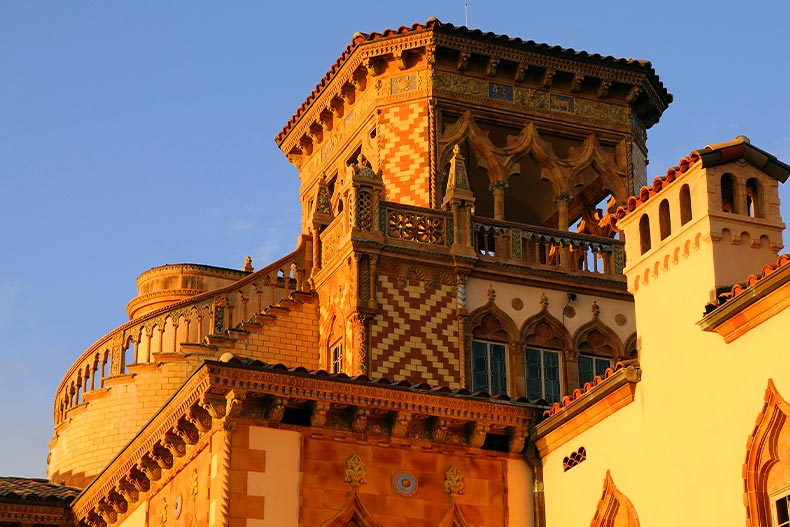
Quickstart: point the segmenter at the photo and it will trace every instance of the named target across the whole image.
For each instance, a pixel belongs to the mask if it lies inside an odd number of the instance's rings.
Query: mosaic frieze
[[[437,90],[480,98],[486,100],[493,99],[507,103],[511,103],[515,106],[531,110],[568,114],[580,119],[617,125],[623,127],[630,127],[630,112],[627,107],[542,91],[529,88],[520,88],[507,84],[462,76],[444,72],[436,72],[433,81],[433,85]]]

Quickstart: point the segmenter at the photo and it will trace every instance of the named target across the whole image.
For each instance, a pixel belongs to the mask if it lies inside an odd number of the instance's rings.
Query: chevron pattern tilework
[[[392,379],[406,379],[413,382],[423,381],[455,388],[460,387],[459,363],[457,349],[458,335],[455,311],[455,289],[452,285],[380,274],[378,288],[382,312],[373,319],[371,330],[371,376],[382,376]]]
[[[379,119],[380,133],[380,161],[385,183],[387,200],[405,204],[425,207],[429,206],[429,162],[427,150],[429,127],[429,113],[426,99],[402,104],[382,109]]]

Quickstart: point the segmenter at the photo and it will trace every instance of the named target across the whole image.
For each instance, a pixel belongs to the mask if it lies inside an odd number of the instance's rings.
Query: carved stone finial
[[[468,190],[470,187],[466,170],[464,158],[460,152],[460,147],[457,143],[453,148],[453,156],[450,162],[450,168],[448,176],[447,193],[449,193],[453,190],[458,189]]]
[[[593,302],[591,307],[591,311],[594,317],[598,317],[600,313],[600,308],[595,300]]]
[[[546,310],[548,308],[549,302],[549,301],[545,293],[546,292],[543,292],[539,302],[542,310]]]
[[[490,285],[487,291],[487,295],[489,299],[489,301],[493,302],[495,300],[496,296],[496,292],[492,285]]]
[[[443,484],[443,488],[444,492],[449,494],[452,496],[464,494],[464,481],[463,477],[458,469],[455,465],[451,465],[445,473],[445,480]]]
[[[344,480],[353,486],[357,486],[366,482],[366,473],[364,465],[361,459],[357,454],[354,454],[346,460],[346,468],[344,474]]]
[[[247,272],[251,272],[254,271],[254,267],[252,265],[252,260],[251,256],[247,255],[245,259],[244,266],[242,270]]]

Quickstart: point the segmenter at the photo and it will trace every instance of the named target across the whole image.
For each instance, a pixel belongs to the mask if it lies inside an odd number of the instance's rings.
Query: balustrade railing
[[[473,218],[473,236],[475,252],[483,259],[504,259],[515,260],[531,266],[560,269],[565,271],[600,274],[608,277],[621,276],[624,265],[624,242],[617,240],[584,234],[560,231],[538,227],[480,218]]]
[[[289,296],[292,291],[303,290],[305,261],[305,236],[296,251],[226,287],[200,294],[194,297],[151,312],[125,323],[98,340],[76,360],[61,382],[56,393],[54,412],[55,426],[65,420],[68,410],[84,403],[87,394],[105,387],[108,379],[127,374],[129,365],[155,362],[167,354],[182,353],[181,344],[200,344],[209,335],[220,335],[268,307]]]
[[[339,249],[344,242],[348,239],[350,231],[350,221],[346,212],[340,212],[320,235],[321,247],[321,263],[322,267],[326,265],[336,257]]]

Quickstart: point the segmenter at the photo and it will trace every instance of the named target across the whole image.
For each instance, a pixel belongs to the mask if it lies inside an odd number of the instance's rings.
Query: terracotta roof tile
[[[524,397],[513,398],[506,394],[490,394],[484,391],[472,392],[465,388],[453,389],[445,385],[435,386],[425,382],[412,383],[407,380],[393,380],[383,377],[370,378],[366,375],[350,376],[345,373],[330,373],[323,369],[311,371],[301,366],[290,368],[282,364],[271,364],[258,360],[234,355],[232,358],[224,359],[219,362],[247,367],[254,369],[284,371],[318,377],[326,377],[340,380],[344,380],[362,384],[370,384],[387,385],[417,391],[423,391],[442,394],[450,394],[502,401],[511,401],[519,403],[528,403],[538,406],[550,406],[545,400],[531,401]]]
[[[619,362],[613,368],[607,368],[604,377],[596,376],[592,382],[585,383],[583,388],[573,390],[572,396],[567,396],[562,397],[561,401],[553,403],[549,409],[543,412],[543,417],[549,417],[572,404],[584,395],[590,392],[607,379],[612,376],[615,372],[633,365],[638,365],[638,361],[635,359]]]
[[[760,276],[754,274],[750,274],[743,283],[736,283],[730,288],[718,293],[715,301],[708,302],[705,306],[705,314],[706,316],[730,300],[744,293],[754,286],[761,280],[771,274],[779,268],[790,264],[790,254],[782,254],[777,257],[776,263],[763,266]]]
[[[497,34],[441,22],[433,16],[424,23],[415,22],[410,26],[401,26],[397,29],[387,29],[382,32],[356,33],[339,57],[282,129],[275,137],[276,143],[282,141],[293,126],[331,80],[336,72],[340,69],[354,50],[361,44],[383,38],[429,30],[436,29],[472,37],[478,37],[490,40],[495,40],[508,45],[515,45],[530,50],[551,53],[577,59],[608,63],[612,65],[635,67],[645,70],[649,77],[653,79],[656,85],[668,104],[672,101],[673,97],[664,86],[655,71],[650,61],[627,58],[622,58],[563,47]]]
[[[81,489],[55,484],[45,479],[35,478],[5,477],[0,477],[0,501],[22,501],[45,502],[52,502],[65,505],[70,504],[73,499],[81,492]]]

